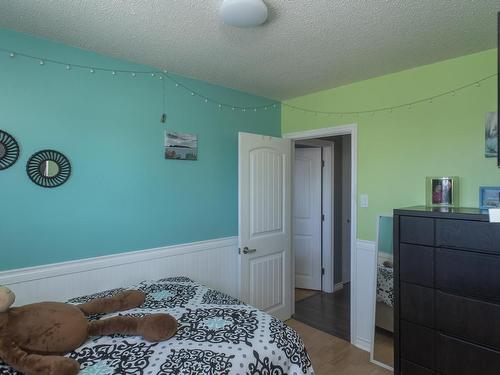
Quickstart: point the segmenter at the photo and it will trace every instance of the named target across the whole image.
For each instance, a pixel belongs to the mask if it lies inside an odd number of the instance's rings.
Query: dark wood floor
[[[294,319],[320,330],[343,339],[350,341],[350,291],[349,284],[345,284],[344,288],[334,293],[329,293],[319,292],[311,296],[296,302],[295,309]]]

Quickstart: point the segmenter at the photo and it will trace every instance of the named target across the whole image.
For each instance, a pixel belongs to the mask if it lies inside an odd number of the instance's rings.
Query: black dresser
[[[486,213],[477,209],[451,209],[447,212],[423,207],[394,210],[394,236],[395,348],[395,373],[406,375],[500,375],[500,224],[490,223]]]

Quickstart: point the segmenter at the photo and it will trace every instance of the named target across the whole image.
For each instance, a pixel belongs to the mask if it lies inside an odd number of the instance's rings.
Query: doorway
[[[306,324],[351,342],[351,258],[352,240],[351,236],[352,206],[352,138],[350,134],[308,139],[295,141],[294,165],[292,169],[293,192],[292,205],[292,243],[295,265],[295,310],[294,318]]]

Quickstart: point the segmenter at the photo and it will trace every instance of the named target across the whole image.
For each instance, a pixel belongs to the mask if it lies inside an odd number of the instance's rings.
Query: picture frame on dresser
[[[500,187],[491,187],[481,186],[479,193],[479,206],[481,210],[486,210],[492,208],[500,208]]]
[[[459,207],[459,177],[455,176],[435,176],[426,178],[426,207]]]

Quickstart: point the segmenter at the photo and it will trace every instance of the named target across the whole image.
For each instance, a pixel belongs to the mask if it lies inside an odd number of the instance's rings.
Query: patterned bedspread
[[[205,374],[210,375],[249,374],[254,375],[269,374],[276,375],[313,374],[311,363],[303,343],[297,333],[279,320],[239,301],[223,293],[198,284],[185,277],[177,277],[164,279],[154,282],[144,282],[132,287],[143,290],[147,295],[146,302],[139,308],[120,313],[124,315],[141,316],[155,312],[165,312],[175,316],[179,323],[178,333],[167,341],[159,343],[149,343],[138,337],[125,337],[119,336],[92,338],[81,347],[67,355],[78,361],[81,365],[80,375],[160,375],[175,374],[190,375]],[[110,296],[125,289],[117,289],[72,299],[69,303],[83,303],[92,298]],[[18,375],[18,373],[0,362],[0,375]],[[100,319],[118,314],[92,316],[90,319]]]
[[[384,266],[382,265],[378,265],[377,280],[377,302],[382,302],[391,307],[393,307],[394,303],[394,292],[393,283],[394,285],[393,276],[393,268]]]

